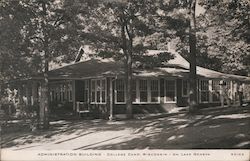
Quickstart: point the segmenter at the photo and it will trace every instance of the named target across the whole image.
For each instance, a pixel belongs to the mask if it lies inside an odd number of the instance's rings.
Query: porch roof
[[[92,59],[75,63],[73,64],[67,65],[60,68],[49,71],[48,76],[49,74],[49,79],[82,79],[100,77],[116,76],[120,76],[124,75],[124,64],[120,61],[116,61],[112,59],[91,58]],[[180,77],[189,78],[189,62],[186,60],[179,54],[175,52],[170,53],[174,55],[174,59],[169,60],[165,67],[160,67],[149,69],[135,69],[133,73],[134,77],[163,77],[167,76],[172,77]],[[227,74],[197,66],[197,76],[201,78],[222,79],[228,79],[241,81],[250,82],[250,77],[246,77],[242,76]],[[167,52],[169,51],[155,50],[150,50],[145,54],[150,55],[155,55],[163,52]],[[40,76],[34,77],[32,78],[41,78],[41,74]]]

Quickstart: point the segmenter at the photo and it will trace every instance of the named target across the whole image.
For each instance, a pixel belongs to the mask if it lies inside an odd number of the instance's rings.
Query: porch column
[[[23,105],[24,104],[23,95],[23,84],[19,84],[18,89],[18,103],[19,105]]]
[[[165,88],[164,90],[164,81],[166,81],[162,78],[160,78],[160,103],[161,105],[164,104],[164,94],[165,96],[164,92]]]
[[[234,102],[233,101],[234,105],[236,105],[237,99],[237,83],[238,82],[234,81],[233,86],[233,90]]]
[[[27,102],[25,103],[29,106],[31,106],[31,86],[29,81],[26,85],[26,96]]]
[[[231,101],[233,101],[233,81],[231,79],[230,84],[230,93],[229,98],[230,96]]]
[[[38,104],[38,84],[35,80],[35,82],[32,82],[32,86],[31,89],[32,87],[31,94],[32,92],[31,96],[32,94],[31,99],[31,105],[33,105],[33,106]]]
[[[18,108],[17,113],[21,113],[19,114],[23,113],[24,109],[24,102],[23,95],[24,97],[23,85],[21,82],[18,86],[18,101],[17,110]]]
[[[212,85],[212,81],[214,80],[209,80],[209,102],[212,103],[213,101],[213,94],[212,91],[213,93]]]
[[[72,80],[72,97],[73,107],[73,111],[76,111],[76,96],[75,91],[76,93],[75,86],[75,80]]]
[[[111,78],[109,78],[109,85],[110,83],[109,88],[110,92],[109,93],[109,99],[110,103],[109,101],[110,108],[108,109],[110,109],[110,113],[109,120],[112,121],[113,119],[113,79]]]

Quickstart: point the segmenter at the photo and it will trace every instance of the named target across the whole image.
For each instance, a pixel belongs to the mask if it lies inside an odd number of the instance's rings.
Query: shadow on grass
[[[130,137],[125,137],[121,135],[110,138],[100,141],[94,142],[91,144],[76,148],[74,149],[96,149],[100,150],[109,149],[118,149],[122,150],[131,149],[181,149],[214,148],[224,148],[228,149],[233,148],[249,148],[249,135],[250,131],[249,126],[249,109],[235,110],[234,109],[230,111],[226,110],[201,112],[195,115],[183,114],[177,114],[172,116],[150,120],[131,120],[110,122],[106,120],[60,120],[51,122],[51,128],[46,131],[23,132],[7,135],[8,134],[2,136],[2,148],[17,147],[23,145],[28,145],[35,142],[37,145],[31,145],[20,149],[25,149],[37,146],[40,144],[54,142],[54,144],[59,144],[74,140],[80,137],[84,137],[87,135],[103,131],[115,131],[117,132],[126,129],[131,129]],[[230,125],[235,125],[233,126],[238,129],[232,129]],[[69,135],[73,135],[64,139],[62,138]],[[239,136],[239,128],[241,132]],[[117,140],[114,142],[111,140]]]

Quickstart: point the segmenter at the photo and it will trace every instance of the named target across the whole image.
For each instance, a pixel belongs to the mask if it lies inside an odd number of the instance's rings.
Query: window
[[[72,86],[71,82],[69,82],[68,87],[68,99],[71,103],[72,99]]]
[[[225,91],[228,97],[231,95],[231,82],[229,81],[225,81],[226,83],[226,89],[225,90],[227,91]]]
[[[115,88],[116,96],[115,94],[116,98],[116,103],[125,103],[125,81],[122,79],[117,79],[115,83]]]
[[[185,96],[183,97],[188,96],[188,91],[189,89],[188,84],[188,80],[182,80],[182,96]]]
[[[207,80],[201,80],[200,83],[200,101],[203,102],[209,102],[209,81]]]
[[[137,81],[136,80],[132,80],[132,102],[139,102],[139,100],[137,100]]]
[[[90,81],[86,80],[84,82],[84,91],[83,102],[89,102],[89,82]]]
[[[151,80],[150,83],[150,101],[153,102],[160,102],[159,91],[159,81],[157,80]]]
[[[148,88],[147,81],[147,80],[139,80],[139,88],[140,102],[148,102],[148,89],[147,86]]]
[[[176,88],[176,84],[175,80],[165,80],[165,102],[176,102],[176,90],[175,92]]]
[[[95,80],[91,80],[91,103],[105,103],[106,101],[106,80],[104,79],[97,79]]]
[[[132,99],[133,103],[158,103],[160,102],[159,91],[159,81],[157,80],[145,80],[142,79],[138,80],[132,80]],[[125,93],[125,81],[121,79],[119,79],[117,80],[116,81],[115,93],[115,97],[116,103],[125,103],[126,96]]]
[[[91,102],[95,102],[96,100],[96,93],[95,95],[96,91],[96,87],[95,89],[96,81],[95,80],[91,80]]]
[[[212,100],[213,102],[217,102],[220,101],[220,81],[218,80],[212,80]]]
[[[50,86],[50,101],[54,101],[55,99],[54,100],[54,95],[55,91],[54,93],[54,87],[52,86]]]
[[[60,87],[56,87],[56,101],[60,101]]]
[[[103,79],[101,82],[101,94],[102,94],[101,98],[101,102],[104,103],[106,102],[106,81]]]
[[[66,93],[66,85],[64,83],[62,86],[62,99],[63,101],[67,100]]]

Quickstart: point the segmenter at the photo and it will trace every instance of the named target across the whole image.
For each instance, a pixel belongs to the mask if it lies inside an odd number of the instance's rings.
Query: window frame
[[[158,79],[150,79],[149,82],[149,97],[148,95],[151,104],[160,104],[160,80]],[[151,84],[152,81],[157,81],[158,87],[158,91],[157,102],[152,102],[152,97],[151,93],[152,95]]]
[[[177,103],[177,80],[174,78],[166,78],[168,79],[164,79],[164,103]],[[166,98],[167,98],[166,95],[166,81],[174,81],[175,82],[174,85],[175,83],[175,88],[174,93],[175,91],[174,101],[167,101]]]
[[[215,103],[219,103],[220,102],[221,92],[220,94],[221,89],[220,84],[219,86],[220,80],[218,79],[212,79],[211,82],[212,80],[211,87],[211,102]],[[214,92],[219,92],[219,95],[218,98],[219,96],[218,100],[214,100],[213,96]],[[218,86],[218,90],[217,90],[212,87],[216,87],[214,85],[215,80],[217,84],[216,86]]]
[[[126,92],[125,88],[126,88],[125,84],[125,80],[123,79],[116,79],[115,82],[114,90],[115,96],[115,104],[126,104]],[[118,98],[117,95],[117,90],[118,92],[117,87],[117,80],[123,80],[124,84],[124,91],[123,89],[124,95],[124,102],[118,102],[117,99]],[[121,89],[120,91],[122,91]]]
[[[95,79],[91,79],[90,84],[91,85],[90,88],[91,93],[90,98],[91,98],[90,101],[91,104],[106,104],[107,102],[107,82],[106,78],[99,78]],[[100,89],[101,87],[100,94],[100,102],[97,102],[97,81],[100,81]],[[95,87],[94,91],[95,95],[95,101],[92,101],[92,92],[93,94],[92,87],[92,82],[95,82]],[[103,101],[102,94],[103,90],[104,90],[105,93],[105,99],[103,103]],[[105,89],[101,89],[103,88],[103,79],[105,83],[104,84],[104,88]]]
[[[210,101],[210,92],[211,92],[209,88],[210,85],[209,80],[210,79],[200,79],[199,82],[199,102],[202,103],[209,103]],[[208,100],[206,101],[201,101],[201,95],[202,91],[205,91],[201,89],[202,83],[202,81],[207,81],[208,83],[208,90],[207,88],[208,96]]]
[[[135,101],[132,102],[132,104],[160,104],[160,80],[158,79],[152,79],[140,78],[138,79],[134,79],[135,83],[135,89],[136,87],[135,93],[136,91],[136,97]],[[147,102],[141,102],[140,95],[140,91],[139,87],[140,85],[140,80],[146,80],[147,86]],[[158,83],[158,95],[157,102],[152,102],[151,95],[152,90],[151,89],[151,82],[152,80],[156,80]],[[115,83],[115,90],[114,88],[115,96],[115,104],[126,104],[126,92],[125,87],[126,89],[125,80],[124,83],[124,102],[117,102],[117,95],[116,80]],[[132,90],[133,92],[133,89]]]
[[[182,79],[182,97],[188,97],[189,93],[188,95],[189,90],[190,86],[189,88],[189,81],[186,79]],[[183,89],[184,85],[184,81],[188,82],[187,83],[187,94],[184,94],[184,87]]]
[[[138,91],[138,96],[137,94],[138,102],[141,104],[151,103],[149,101],[149,91],[150,91],[149,87],[149,83],[147,82],[150,82],[146,79],[138,79],[138,84],[137,82],[138,86],[138,89],[137,87]],[[140,81],[146,81],[146,90],[140,90],[140,83],[141,85]],[[143,101],[142,103],[141,98],[141,92],[146,92],[147,101]]]
[[[82,101],[85,103],[89,103],[90,99],[89,92],[90,94],[90,84],[88,79],[86,79],[82,81],[84,81],[84,83],[83,96],[85,100]],[[85,93],[86,95],[85,91],[86,93],[87,91],[87,98],[85,98]]]
[[[73,81],[69,82],[68,87],[68,92],[67,90],[68,94],[68,100],[69,102],[73,102],[73,94],[72,96],[73,92],[73,82],[71,82]]]

